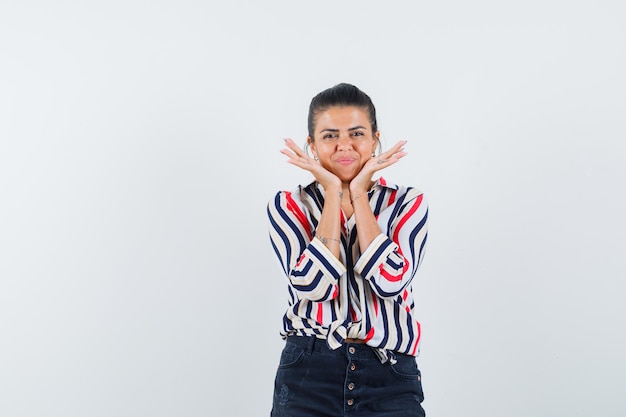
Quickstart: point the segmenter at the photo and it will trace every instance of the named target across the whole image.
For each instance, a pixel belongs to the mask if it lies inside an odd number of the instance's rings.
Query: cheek
[[[375,152],[375,144],[369,143],[364,143],[360,148],[360,153],[370,155]]]
[[[318,157],[323,153],[323,149],[320,148],[322,147],[316,146],[315,142],[313,142],[309,144],[309,149],[310,149],[313,156],[317,156]]]
[[[318,155],[319,156],[332,154],[332,148],[328,146],[323,146],[325,145],[321,144],[317,146],[313,146],[313,148]]]

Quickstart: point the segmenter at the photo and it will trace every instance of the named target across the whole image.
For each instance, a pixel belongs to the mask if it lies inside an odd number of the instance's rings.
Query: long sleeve
[[[379,354],[382,360],[392,360],[395,353],[418,355],[421,336],[420,324],[415,316],[415,302],[412,282],[424,255],[427,233],[428,208],[423,194],[415,188],[388,184],[381,176],[368,193],[368,201],[381,232],[363,249],[358,234],[357,216],[345,217],[342,210],[341,219],[340,252],[338,257],[315,236],[324,208],[325,196],[323,188],[316,182],[296,188],[292,192],[280,191],[268,203],[269,237],[282,275],[286,278],[288,294],[287,306],[283,318],[281,336],[286,337],[290,335],[311,336],[326,339],[329,348],[336,349],[348,338],[361,338]]]
[[[320,240],[314,238],[315,224],[316,220],[309,216],[307,208],[302,202],[298,193],[293,193],[286,191],[281,191],[276,194],[273,200],[269,202],[267,211],[270,225],[269,232],[271,243],[280,265],[291,286],[297,293],[299,297],[313,301],[320,302],[334,299],[338,293],[338,278],[345,273],[346,269],[342,262],[336,258]]]
[[[411,282],[420,264],[424,254],[427,237],[427,229],[428,207],[423,195],[415,190],[410,190],[400,198],[395,201],[379,214],[377,219],[382,231],[362,253],[355,265],[354,270],[370,283],[374,292],[381,298],[390,298],[399,296]]]

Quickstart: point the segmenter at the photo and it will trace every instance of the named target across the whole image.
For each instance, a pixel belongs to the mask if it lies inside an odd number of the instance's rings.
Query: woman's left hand
[[[351,195],[354,196],[359,196],[364,193],[368,192],[372,179],[374,173],[396,163],[407,154],[404,150],[404,146],[408,141],[403,140],[396,143],[393,147],[377,156],[368,160],[356,177],[352,179],[349,186]]]

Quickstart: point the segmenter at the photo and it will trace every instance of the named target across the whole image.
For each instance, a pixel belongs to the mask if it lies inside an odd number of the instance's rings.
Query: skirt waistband
[[[375,349],[367,345],[360,339],[356,342],[351,342],[351,339],[347,339],[341,347],[333,351],[328,345],[326,339],[322,339],[311,336],[303,336],[291,335],[286,338],[286,343],[288,344],[297,346],[310,353],[315,352],[329,354],[335,354],[344,356],[358,356],[367,355],[368,357],[372,355],[376,356]]]

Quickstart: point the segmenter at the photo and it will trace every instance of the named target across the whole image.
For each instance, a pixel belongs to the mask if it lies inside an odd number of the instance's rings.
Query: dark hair
[[[373,103],[368,95],[353,85],[345,83],[340,83],[317,94],[312,100],[309,107],[308,120],[308,131],[312,141],[314,138],[314,130],[315,118],[318,113],[325,111],[329,108],[335,106],[353,106],[363,108],[367,110],[369,114],[369,119],[373,133],[377,131],[376,111]]]

